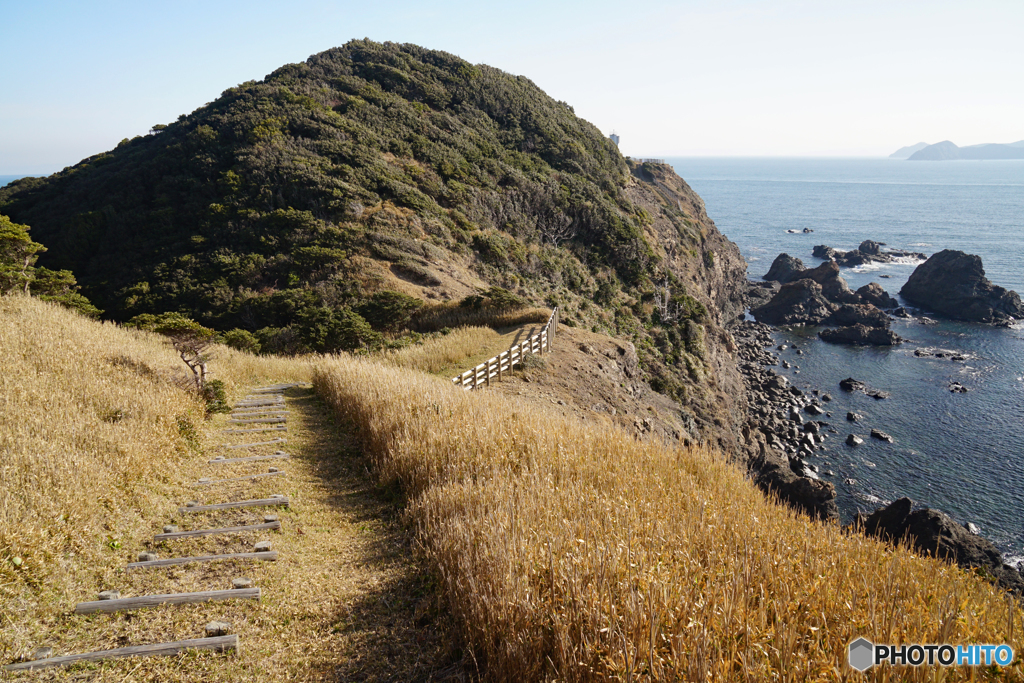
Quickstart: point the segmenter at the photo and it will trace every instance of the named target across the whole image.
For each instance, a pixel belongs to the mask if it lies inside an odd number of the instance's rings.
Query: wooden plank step
[[[275,431],[286,431],[286,427],[284,424],[279,426],[258,428],[241,428],[243,429],[236,428],[223,430],[223,433],[235,434],[240,433],[268,432]]]
[[[290,459],[290,455],[283,452],[267,455],[252,456],[236,458],[224,458],[219,456],[208,461],[209,464],[227,464],[243,462],[251,462],[276,459]]]
[[[263,415],[261,414],[278,415],[282,414],[285,415],[290,414],[290,410],[279,408],[255,409],[248,408],[243,410],[232,410],[230,414],[233,415]]]
[[[283,471],[260,473],[245,476],[212,480],[200,480],[191,485],[197,487],[205,486],[222,483],[250,480],[251,481],[261,478],[280,476],[287,474]]]
[[[154,536],[154,541],[176,540],[181,538],[198,537],[212,535],[241,533],[249,531],[264,530],[277,530],[281,529],[281,521],[260,524],[219,528],[169,533],[162,533]]]
[[[259,418],[243,419],[231,419],[227,422],[230,424],[279,424],[288,422],[286,417],[257,417]]]
[[[127,657],[172,656],[178,655],[187,650],[210,650],[218,652],[228,652],[237,651],[239,644],[238,635],[230,635],[137,646],[55,657],[7,665],[3,668],[8,671],[31,670],[67,666],[80,662],[88,662]]]
[[[247,448],[264,445],[269,445],[282,443],[286,443],[288,439],[279,437],[268,441],[243,444],[229,445],[223,445],[224,448],[229,449],[238,449]]]
[[[172,605],[238,599],[260,599],[262,590],[258,587],[253,588],[219,590],[188,593],[161,594],[111,600],[102,600],[79,603],[74,610],[74,614],[106,613],[148,608],[166,604]]]
[[[233,559],[250,559],[264,561],[275,561],[279,558],[277,551],[261,551],[257,552],[233,553],[211,555],[161,559],[142,562],[134,562],[126,565],[126,569],[137,569],[154,568],[201,562],[209,562]]]
[[[277,406],[282,406],[287,405],[283,399],[249,399],[237,402],[234,407],[254,407]]]
[[[286,496],[257,499],[238,501],[207,505],[197,505],[189,507],[181,507],[177,510],[179,514],[204,512],[249,507],[281,506],[285,507],[289,507],[289,501]]]

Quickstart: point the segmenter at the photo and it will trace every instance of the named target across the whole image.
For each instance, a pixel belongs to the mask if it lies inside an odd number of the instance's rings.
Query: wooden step
[[[257,551],[259,552],[232,553],[174,558],[170,558],[130,563],[126,565],[126,569],[138,569],[155,568],[202,562],[212,562],[232,559],[268,561],[275,561],[279,558],[277,551]]]
[[[284,470],[275,472],[259,473],[245,476],[212,480],[200,480],[191,485],[195,487],[207,486],[216,484],[240,481],[254,481],[261,478],[281,476],[285,475]]]
[[[31,670],[67,666],[80,662],[89,662],[115,658],[161,656],[176,656],[188,650],[210,650],[218,652],[230,652],[238,650],[239,640],[237,635],[230,635],[137,646],[55,657],[7,665],[3,668],[8,671]]]
[[[257,400],[248,400],[240,401],[233,406],[233,408],[248,407],[286,406],[285,400]]]
[[[154,541],[161,541],[174,540],[183,538],[207,536],[212,535],[241,533],[249,531],[266,530],[277,530],[281,529],[281,521],[260,524],[220,528],[168,533],[162,533],[154,536]]]
[[[289,501],[286,496],[257,499],[238,501],[207,505],[200,505],[181,507],[177,510],[179,514],[204,512],[239,508],[252,507],[280,506],[289,507]]]
[[[286,431],[286,427],[284,424],[279,426],[258,428],[235,428],[223,430],[223,433],[234,434],[247,433],[281,431]]]
[[[227,422],[230,424],[279,424],[288,422],[286,417],[258,417],[260,418],[244,419],[231,419]]]
[[[210,464],[229,464],[243,462],[251,462],[278,459],[290,459],[290,455],[283,452],[267,455],[252,456],[236,458],[215,458],[207,461]]]
[[[287,443],[287,439],[278,437],[269,441],[244,444],[228,445],[223,445],[224,448],[229,449],[239,449],[267,445],[280,444]]]
[[[261,588],[257,588],[236,589],[152,595],[112,600],[102,600],[80,603],[75,607],[74,614],[106,613],[149,608],[167,604],[173,605],[239,599],[261,599]]]
[[[274,408],[269,409],[256,409],[236,410],[232,410],[230,414],[234,416],[257,415],[288,415],[291,411],[286,409]]]

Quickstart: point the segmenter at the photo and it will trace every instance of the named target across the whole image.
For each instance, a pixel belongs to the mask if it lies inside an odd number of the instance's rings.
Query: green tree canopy
[[[46,251],[46,247],[30,239],[28,226],[15,223],[7,216],[0,214],[0,293],[6,294],[20,290],[28,294],[30,285],[33,279],[34,265],[40,253]]]

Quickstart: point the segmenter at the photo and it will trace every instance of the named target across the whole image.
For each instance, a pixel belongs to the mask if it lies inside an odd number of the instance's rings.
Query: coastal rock
[[[901,306],[893,310],[891,313],[894,317],[908,319],[912,317],[910,313],[906,308]]]
[[[846,444],[853,447],[861,445],[864,443],[863,439],[853,434],[849,434],[845,441]]]
[[[847,413],[846,420],[852,422],[859,422],[862,418],[862,416],[851,411]]]
[[[824,245],[817,245],[812,250],[812,255],[817,258],[828,260],[834,260],[837,251],[831,247]]]
[[[859,245],[858,250],[865,254],[876,256],[881,255],[881,247],[886,245],[884,243],[880,243],[870,240],[865,240]]]
[[[856,293],[864,303],[872,305],[880,309],[892,309],[898,307],[898,303],[896,299],[890,296],[878,283],[873,282],[859,288]]]
[[[824,342],[845,344],[883,346],[890,346],[899,344],[904,340],[891,330],[879,327],[870,327],[859,324],[832,329],[821,330],[818,335]]]
[[[838,511],[835,501],[835,489],[833,483],[801,476],[793,471],[788,458],[762,444],[761,452],[751,468],[755,478],[755,483],[763,490],[774,493],[794,507],[806,512],[815,518],[828,519],[838,519]]]
[[[832,325],[843,326],[862,325],[868,327],[889,328],[889,319],[887,315],[873,305],[867,304],[844,304],[832,313],[826,323]]]
[[[766,304],[750,311],[758,322],[774,325],[807,324],[821,324],[838,308],[824,296],[822,286],[813,280],[801,279],[783,285],[775,296]]]
[[[887,392],[869,388],[864,382],[851,378],[847,378],[840,381],[840,386],[843,390],[848,392],[861,391],[867,395],[877,400],[886,399],[891,395]]]
[[[990,541],[974,534],[941,511],[930,509],[912,511],[913,503],[909,498],[904,497],[883,508],[879,508],[864,520],[863,529],[865,533],[896,543],[902,542],[905,537],[918,552],[951,560],[963,568],[983,568],[997,580],[1000,585],[1019,594],[1024,593],[1024,579],[1019,572],[1005,567],[1000,552]]]
[[[832,302],[841,303],[859,303],[860,300],[856,293],[851,290],[845,280],[841,277],[838,265],[833,261],[827,261],[815,268],[806,270],[798,274],[800,279],[809,279],[821,285],[824,296]]]
[[[774,281],[766,282],[760,282],[748,281],[748,286],[744,294],[744,301],[747,308],[752,309],[766,304],[773,298],[780,288],[780,284]]]
[[[892,436],[886,433],[876,429],[872,429],[870,433],[871,437],[883,441],[890,443],[895,442]]]
[[[955,319],[988,323],[998,323],[1024,318],[1024,305],[1016,292],[995,285],[986,278],[981,257],[954,250],[944,250],[935,254],[916,268],[900,292],[904,298],[914,304]]]
[[[805,270],[805,266],[799,258],[792,257],[785,253],[781,253],[774,260],[768,272],[761,278],[766,281],[775,281],[783,284],[793,281],[801,273]]]
[[[874,262],[879,263],[891,263],[894,259],[909,257],[923,259],[927,257],[922,253],[896,249],[882,250],[886,243],[881,243],[865,239],[857,249],[845,252],[834,249],[825,245],[817,245],[811,253],[816,257],[835,261],[839,265],[846,267],[854,267]]]
[[[849,392],[858,391],[862,391],[866,389],[866,384],[858,380],[851,378],[846,378],[839,383],[841,389]]]

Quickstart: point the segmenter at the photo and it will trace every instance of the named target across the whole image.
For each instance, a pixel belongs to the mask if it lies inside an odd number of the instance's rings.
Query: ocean
[[[961,523],[972,522],[1014,562],[1024,557],[1024,451],[1021,447],[1024,422],[1024,323],[1008,329],[938,319],[937,325],[897,320],[891,326],[907,342],[892,348],[847,347],[819,342],[814,328],[777,332],[777,343],[798,344],[805,353],[781,352],[794,367],[776,370],[804,389],[819,389],[832,395],[830,422],[838,431],[811,462],[836,486],[838,503],[845,520],[903,496],[945,512]],[[800,258],[810,268],[822,262],[810,255],[813,246],[822,244],[849,251],[867,239],[929,255],[948,247],[981,256],[989,280],[1024,295],[1024,161],[911,162],[883,159],[799,159],[675,158],[667,160],[704,200],[710,217],[747,259],[750,279],[760,279],[780,252]],[[908,259],[900,263],[842,269],[842,275],[854,289],[874,280],[895,297],[919,261]],[[892,394],[886,401],[843,392],[837,383],[849,376]],[[913,355],[917,348],[952,351],[968,356],[966,362]],[[871,427],[895,437],[892,445],[868,437]],[[853,448],[842,443],[849,432],[863,436],[865,444]],[[866,416],[859,426],[845,421],[847,410]],[[951,393],[948,388],[954,380],[969,388],[967,393]]]

